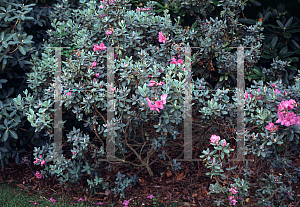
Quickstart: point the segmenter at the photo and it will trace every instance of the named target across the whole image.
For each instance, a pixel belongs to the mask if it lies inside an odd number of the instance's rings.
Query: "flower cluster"
[[[177,62],[175,58],[176,57],[172,57],[170,64],[174,64],[177,65],[178,64],[183,65],[183,60],[181,59],[177,59],[179,60]],[[178,55],[178,58],[181,56],[179,55]]]
[[[142,8],[137,8],[137,12],[138,11],[144,10],[142,11],[150,10],[150,6],[149,8],[141,9]]]
[[[277,114],[279,117],[279,118],[276,122],[276,123],[280,123],[281,125],[290,126],[294,124],[300,126],[300,116],[295,116],[297,115],[292,112],[288,112],[286,111],[291,110],[295,107],[293,106],[298,107],[298,103],[294,102],[296,101],[292,99],[281,102],[278,106],[278,110]],[[274,130],[278,130],[278,126],[274,127],[274,123],[270,122],[269,122],[267,126],[265,128],[270,131],[273,132]]]
[[[236,200],[234,196],[229,196],[229,199],[233,206],[234,205],[236,204]],[[235,195],[235,194],[239,193],[238,192],[236,187],[232,188],[228,191]]]
[[[37,170],[35,175],[38,179],[42,178],[42,176],[40,172],[38,171]]]
[[[157,83],[156,81],[150,80],[150,82],[149,86],[151,87],[155,85],[161,86],[165,83],[163,82]]]
[[[220,137],[216,135],[212,135],[210,139],[211,143],[211,144],[215,145],[213,144],[217,145],[220,140]],[[226,146],[226,143],[225,144]]]
[[[43,166],[45,163],[45,161],[38,158],[35,159],[37,160],[32,163],[36,164],[37,162],[41,162],[41,166]],[[42,158],[42,155],[40,155],[40,158]]]
[[[160,109],[158,108],[163,109],[163,104],[167,104],[166,103],[167,94],[163,94],[162,96],[161,94],[161,101],[156,101],[154,105],[152,105],[152,103],[149,98],[146,98],[148,102],[148,104],[150,108],[151,111],[156,110],[159,112],[161,112],[158,110]]]

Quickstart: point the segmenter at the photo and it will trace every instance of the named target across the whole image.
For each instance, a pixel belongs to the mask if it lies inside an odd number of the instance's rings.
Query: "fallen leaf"
[[[177,180],[182,180],[184,176],[184,173],[182,173],[178,175]]]
[[[249,198],[246,198],[246,202],[249,202]]]
[[[172,176],[172,172],[171,171],[167,171],[166,173],[167,177],[171,177]]]

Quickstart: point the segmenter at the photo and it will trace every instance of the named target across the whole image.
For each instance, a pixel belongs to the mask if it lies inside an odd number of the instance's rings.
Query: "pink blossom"
[[[154,198],[153,194],[149,195],[151,196],[147,196],[147,198],[152,199]]]
[[[45,163],[44,159],[42,162],[41,160],[41,165],[42,167]]]
[[[102,205],[104,203],[102,202],[99,202],[94,204],[98,205]]]
[[[40,172],[38,171],[37,170],[35,175],[38,179],[42,178],[42,176]]]
[[[38,205],[38,204],[35,200],[34,205]]]
[[[116,87],[113,88],[109,87],[109,88],[112,92],[115,91],[116,91]]]
[[[137,11],[140,11],[141,9],[142,8],[137,8]]]
[[[278,128],[278,126],[274,128],[274,123],[270,122],[269,122],[267,126],[265,128],[270,131],[273,131]]]
[[[232,188],[228,191],[234,193],[232,194],[237,194],[238,192],[236,189],[238,188],[234,187],[234,189]]]
[[[275,89],[274,92],[275,93],[279,94],[281,92],[277,89]]]
[[[225,147],[227,143],[226,140],[224,140],[223,145]]]
[[[126,206],[128,206],[129,202],[130,201],[124,200],[124,202],[122,204]]]
[[[38,162],[36,161],[33,162],[34,164]]]
[[[70,96],[71,95],[71,91],[67,92],[69,93],[66,93],[65,97],[66,95]]]
[[[167,39],[163,36],[162,32],[159,32],[159,42],[161,42],[165,44],[166,40]]]
[[[40,155],[40,158],[42,158],[42,155]]]
[[[245,99],[248,99],[248,94],[249,93],[245,92]]]
[[[101,5],[98,7],[102,9],[103,7],[103,5]]]
[[[95,51],[99,51],[100,50],[100,46],[98,44],[96,45],[92,45],[94,46],[93,50]]]
[[[275,84],[271,84],[271,86],[276,88],[277,86]]]
[[[98,62],[94,61],[92,66],[94,67],[92,68],[95,68],[97,64],[97,63]]]
[[[106,46],[102,43],[101,42],[99,49],[104,50],[106,49]]]
[[[172,62],[171,60],[170,64],[176,64],[177,66],[177,62],[175,58],[173,57],[171,58]]]
[[[161,94],[161,100],[163,104],[166,104],[166,99],[168,95],[167,94],[163,94],[162,96]]]
[[[105,17],[107,15],[102,15],[99,17]]]
[[[97,78],[99,77],[99,73],[97,73],[95,74]]]
[[[79,197],[78,201],[84,201],[84,199],[80,198]]]
[[[164,83],[165,82],[156,83],[159,85],[157,86],[162,86]]]
[[[56,200],[52,198],[50,198],[51,203],[52,202],[56,202]]]
[[[295,119],[294,119],[296,116],[297,115],[293,113],[289,113],[288,111],[287,115],[286,115],[284,120],[283,121],[284,125],[286,126],[290,126],[294,124],[295,124]]]
[[[148,75],[148,78],[151,78],[151,75]]]
[[[234,205],[236,204],[236,200],[234,199],[230,201],[232,202],[231,203]]]
[[[230,196],[228,197],[230,201],[234,199],[234,196]]]
[[[112,34],[112,31],[111,30],[107,30],[106,33],[107,35]]]
[[[154,85],[156,82],[152,80],[150,80],[150,84],[149,85],[150,87],[154,86]]]
[[[218,143],[220,139],[220,137],[216,135],[212,135],[210,139],[211,143],[214,144],[218,144]]]
[[[156,101],[154,106],[155,106],[157,111],[160,112],[159,110],[160,109],[158,108],[163,109],[163,103],[160,101]]]
[[[178,59],[177,63],[181,65],[183,65],[183,60],[182,59]]]
[[[158,50],[158,47],[155,48]]]
[[[74,154],[72,155],[76,154],[76,152],[75,150],[72,154]]]

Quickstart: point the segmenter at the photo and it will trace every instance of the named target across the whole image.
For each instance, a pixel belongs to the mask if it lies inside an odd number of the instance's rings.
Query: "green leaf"
[[[284,31],[284,33],[283,33],[285,38],[289,39],[290,38],[292,37],[291,33]]]
[[[159,3],[157,2],[156,1],[156,5],[161,8],[165,9],[165,7]]]
[[[300,47],[296,41],[292,39],[291,42],[292,40],[292,42],[297,48],[298,49],[300,50]]]
[[[274,48],[278,40],[278,37],[276,36],[275,35],[272,39],[271,43],[271,47]]]
[[[284,29],[284,27],[282,23],[278,20],[276,20],[277,23],[281,29]]]
[[[251,25],[256,24],[256,21],[252,19],[248,19],[242,18],[238,20],[241,22],[247,24],[253,24]]]
[[[20,46],[19,49],[19,50],[24,56],[26,53],[26,52],[24,48],[25,47]]]
[[[10,135],[15,139],[18,139],[18,136],[17,135],[14,131],[10,130],[9,131]]]
[[[259,68],[255,66],[253,70],[253,71],[256,75],[261,76],[263,75],[259,69]]]
[[[163,9],[159,9],[154,11],[157,13],[159,13],[165,10]]]
[[[3,142],[5,142],[7,140],[8,136],[8,130],[6,130],[3,135]]]
[[[286,28],[288,28],[292,22],[293,21],[293,17],[290,17],[288,21],[286,22],[285,27]]]

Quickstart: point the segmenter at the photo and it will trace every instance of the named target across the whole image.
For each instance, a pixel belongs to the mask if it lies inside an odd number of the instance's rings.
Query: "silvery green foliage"
[[[254,86],[245,90],[249,94],[253,94],[253,98],[245,99],[245,126],[251,124],[257,126],[260,133],[254,133],[250,134],[248,130],[245,131],[245,148],[244,155],[256,155],[254,162],[265,161],[266,165],[266,169],[272,169],[273,171],[263,173],[258,175],[257,191],[255,197],[259,204],[263,205],[286,206],[293,200],[294,194],[290,184],[297,183],[297,177],[299,177],[299,169],[295,167],[291,163],[293,154],[299,154],[299,149],[296,145],[299,143],[300,127],[295,124],[288,127],[284,126],[283,132],[270,132],[265,128],[269,122],[275,123],[278,118],[277,112],[279,104],[283,101],[292,99],[299,103],[300,99],[299,93],[300,91],[300,70],[298,70],[298,75],[294,77],[296,84],[287,88],[281,80],[274,83],[280,92],[279,94],[274,92],[275,88],[271,86],[271,82],[264,85],[262,81],[258,82],[254,81]],[[244,172],[241,179],[233,176],[236,174],[236,166],[229,168],[224,159],[224,153],[228,154],[231,149],[215,146],[213,152],[208,149],[203,151],[201,156],[207,167],[213,169],[206,175],[215,176],[217,181],[223,180],[237,187],[238,194],[235,196],[242,199],[236,201],[246,204],[245,200],[248,196],[248,189],[256,186],[250,185],[250,169],[247,161],[244,167]],[[234,123],[235,119],[232,119],[237,109],[237,104],[220,104],[228,99],[227,95],[222,96],[213,94],[212,100],[205,104],[204,99],[200,101],[200,109],[204,105],[211,107],[203,107],[202,113],[207,112],[202,117],[206,115],[214,115],[215,119],[221,119],[220,112],[216,113],[214,111],[223,108],[221,111],[229,111],[229,125]],[[217,193],[219,198],[214,202],[218,205],[224,205],[228,200],[228,192],[230,187],[219,182],[210,185],[210,193]],[[291,111],[295,113],[300,112],[300,106]],[[293,174],[288,173],[287,168],[294,170]],[[280,176],[273,176],[275,170]],[[236,94],[232,99],[237,103]],[[198,95],[201,99],[206,93]],[[284,149],[285,155],[280,154]],[[224,168],[227,170],[225,175]],[[261,95],[261,99],[256,99],[260,97]]]
[[[93,45],[104,43],[106,47],[113,46],[118,57],[114,62],[115,68],[115,118],[114,123],[108,123],[115,126],[114,130],[116,146],[116,153],[126,156],[133,153],[138,157],[142,165],[146,167],[150,175],[152,174],[149,161],[154,153],[159,151],[168,140],[177,138],[177,126],[183,122],[184,102],[184,86],[185,78],[182,66],[170,64],[171,57],[179,55],[184,60],[184,48],[176,50],[183,41],[181,47],[190,46],[189,41],[200,39],[202,52],[207,51],[211,48],[211,42],[220,40],[222,33],[217,30],[223,28],[222,21],[217,18],[206,21],[209,29],[205,30],[202,25],[198,27],[211,34],[212,38],[198,38],[194,29],[183,31],[179,25],[172,25],[167,10],[164,17],[157,17],[153,11],[130,11],[127,7],[129,1],[116,0],[117,5],[105,5],[102,10],[95,1],[81,1],[82,7],[78,10],[73,10],[70,14],[75,19],[68,19],[69,13],[59,21],[52,20],[57,32],[66,32],[61,44],[69,41],[74,43],[80,53],[72,55],[62,62],[62,104],[69,113],[74,113],[79,121],[83,122],[85,127],[104,143],[107,136],[107,124],[100,124],[101,120],[106,122],[101,113],[107,110],[107,102],[105,93],[95,90],[88,93],[79,90],[83,88],[92,89],[109,89],[106,82],[107,70],[107,50],[97,52],[93,51]],[[91,176],[92,180],[88,180],[89,188],[96,188],[101,182],[101,171],[96,158],[105,158],[103,146],[92,146],[93,135],[82,133],[80,129],[74,128],[67,136],[69,142],[73,143],[73,148],[68,152],[64,152],[61,161],[53,159],[53,131],[53,120],[52,116],[54,104],[53,98],[55,77],[55,54],[53,49],[45,48],[42,58],[38,59],[36,54],[32,56],[33,72],[28,74],[28,85],[33,91],[33,95],[25,91],[26,98],[19,96],[15,100],[18,105],[23,105],[25,114],[33,127],[38,131],[43,130],[50,139],[49,145],[34,149],[34,156],[44,155],[46,162],[45,170],[41,171],[45,178],[49,175],[58,177],[61,184],[66,181],[77,182],[81,179],[84,171]],[[194,91],[201,88],[205,90],[193,92],[193,100],[198,99],[198,109],[203,119],[209,120],[213,118],[227,117],[233,124],[237,105],[230,103],[230,97],[220,92],[213,94],[210,101],[206,101],[203,97],[210,98],[203,78],[192,82]],[[156,133],[156,137],[148,137],[141,147],[147,142],[147,151],[140,154],[138,148],[129,148],[124,138],[125,132],[132,131],[142,124],[152,127]],[[264,129],[267,119],[261,111],[253,112],[257,103],[260,107],[272,98],[272,89],[264,87],[261,91],[262,99],[251,103],[246,101],[246,124],[255,121]],[[164,108],[158,113],[149,109],[146,97],[159,99],[162,94],[168,94]],[[222,52],[228,46],[225,41],[216,43],[216,53],[221,57],[219,63],[225,64],[228,68],[234,59],[228,59],[229,53]],[[255,42],[249,35],[241,42],[242,36],[234,36],[234,44],[246,46],[252,45],[260,47],[260,35]],[[225,5],[229,2],[238,8],[243,8],[240,2],[224,1],[224,11],[220,14],[229,19],[234,19],[234,14]],[[135,179],[130,179],[124,182],[118,181],[114,191],[121,194],[129,183],[134,183]],[[157,39],[160,31],[166,34],[167,40],[166,44],[159,43]],[[166,82],[162,86],[154,87],[148,87],[150,80]],[[99,72],[97,83],[89,77]],[[115,29],[112,35],[106,35],[105,31],[111,28]],[[72,89],[78,89],[71,93],[70,97],[64,97],[65,93]],[[259,32],[261,28],[258,22],[253,31]],[[252,56],[258,54],[256,50],[248,50]],[[149,2],[145,8],[153,8],[153,2]],[[66,159],[64,154],[72,154],[72,159]],[[236,183],[249,182],[244,180],[232,180]],[[277,100],[270,104],[276,109]],[[95,68],[90,68],[95,60],[97,64]],[[174,163],[176,169],[180,168],[179,163]],[[293,88],[294,94],[300,88]],[[232,52],[231,56],[235,57],[236,52]],[[47,45],[55,41],[50,39]],[[236,95],[231,98],[236,102]],[[159,158],[164,159],[164,152]],[[135,164],[128,161],[124,161],[128,164]],[[59,4],[55,10],[59,12]],[[233,21],[234,29],[237,23]],[[268,148],[273,145],[263,145]],[[108,188],[107,182],[103,187]],[[247,150],[253,154],[257,152]],[[246,89],[249,94],[251,89]],[[254,112],[255,116],[249,117]],[[94,148],[93,152],[88,148]],[[262,93],[267,94],[264,98]],[[93,158],[89,159],[91,153]],[[216,26],[210,23],[214,22]]]
[[[2,0],[0,4],[0,26],[1,30],[0,37],[0,63],[2,63],[2,71],[8,63],[11,63],[14,67],[18,62],[23,69],[24,65],[30,63],[24,59],[27,52],[31,51],[31,45],[33,36],[31,35],[28,36],[23,30],[25,29],[23,27],[27,20],[34,20],[34,18],[28,16],[28,15],[36,4],[23,5],[25,4],[18,3],[18,1],[10,1]],[[11,28],[12,22],[16,27]]]

